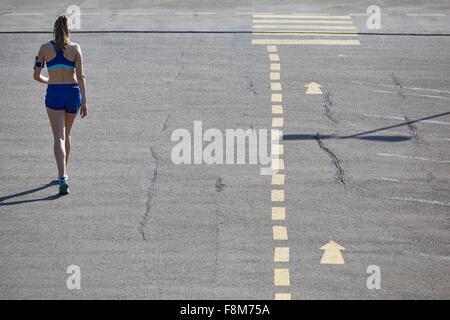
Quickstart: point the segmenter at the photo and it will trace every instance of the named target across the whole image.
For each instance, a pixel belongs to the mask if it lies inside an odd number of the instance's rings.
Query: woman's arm
[[[77,55],[76,56],[75,64],[77,80],[80,87],[80,90],[82,98],[82,102],[80,110],[80,114],[83,119],[87,114],[87,109],[88,109],[87,105],[86,84],[86,82],[84,74],[83,60],[80,45],[76,44]]]
[[[44,44],[40,49],[37,56],[36,56],[34,68],[33,79],[41,83],[47,84],[48,82],[48,78],[42,75],[41,76],[41,71],[44,66],[45,61],[44,58]]]

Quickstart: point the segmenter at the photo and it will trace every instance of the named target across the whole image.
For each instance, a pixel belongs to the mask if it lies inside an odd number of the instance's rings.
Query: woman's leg
[[[77,113],[67,113],[66,111],[65,116],[65,150],[66,154],[65,159],[66,169],[67,169],[69,158],[71,144],[70,137],[71,130],[76,117]]]
[[[58,178],[62,178],[66,174],[65,155],[66,157],[65,148],[65,134],[64,130],[65,124],[65,110],[54,110],[46,107],[48,116],[50,121],[54,139],[54,153],[57,165],[58,171]]]

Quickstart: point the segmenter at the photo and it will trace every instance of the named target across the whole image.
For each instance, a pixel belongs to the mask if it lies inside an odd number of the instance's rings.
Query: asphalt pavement
[[[0,299],[449,299],[450,238],[449,234],[450,194],[450,5],[444,1],[346,1],[261,1],[244,4],[239,1],[156,1],[151,4],[140,1],[86,1],[78,3],[48,0],[37,3],[33,1],[0,1],[0,56],[4,76],[0,78],[1,111],[0,135]],[[69,168],[71,195],[58,197],[50,128],[44,106],[45,87],[32,80],[32,65],[39,46],[50,39],[53,19],[73,3],[81,7],[81,27],[71,37],[80,44],[84,54],[90,108],[88,117],[75,122]],[[175,143],[170,136],[179,128],[194,133],[194,121],[202,121],[203,131],[216,128],[225,135],[226,129],[275,130],[281,137],[279,172],[272,176],[260,175],[261,164],[174,164],[171,155]],[[366,8],[373,3],[381,8],[381,28],[368,30]],[[69,290],[67,268],[73,264],[81,270],[81,289]]]

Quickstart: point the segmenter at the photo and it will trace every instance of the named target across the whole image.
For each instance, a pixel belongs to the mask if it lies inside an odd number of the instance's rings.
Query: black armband
[[[43,68],[44,68],[45,64],[44,60],[43,62],[39,62],[38,59],[38,58],[36,55],[35,60],[34,69]]]

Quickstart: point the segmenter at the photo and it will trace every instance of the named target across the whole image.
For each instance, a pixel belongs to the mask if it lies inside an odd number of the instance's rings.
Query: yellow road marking
[[[321,31],[316,32],[296,31],[288,32],[290,31],[278,31],[276,32],[252,32],[253,35],[270,35],[291,36],[358,36],[357,32],[341,32],[325,31],[321,32]]]
[[[275,114],[283,114],[283,109],[282,105],[272,105],[272,113]]]
[[[281,83],[277,83],[273,82],[271,84],[271,90],[274,91],[280,91],[282,90],[281,85]]]
[[[282,159],[272,159],[272,168],[275,170],[283,170],[285,169],[284,160]]]
[[[274,202],[280,202],[284,201],[285,197],[284,196],[284,190],[272,190],[271,193],[271,200]]]
[[[252,17],[257,18],[285,18],[296,19],[294,18],[301,19],[329,19],[333,20],[333,19],[337,20],[346,19],[351,19],[351,17],[349,16],[340,16],[310,15],[285,15],[265,14],[256,14]]]
[[[276,53],[277,51],[277,47],[275,46],[267,46],[267,51],[270,53]]]
[[[279,55],[277,54],[269,54],[269,57],[270,61],[279,61],[280,59],[279,60]]]
[[[276,293],[275,296],[275,300],[291,300],[291,294],[289,293]]]
[[[280,71],[280,64],[278,63],[271,63],[270,68],[271,71]]]
[[[301,23],[310,24],[316,23],[319,24],[352,24],[354,23],[350,20],[289,20],[284,19],[280,20],[253,20],[253,24],[264,23],[294,23],[303,24]]]
[[[273,236],[274,240],[288,240],[287,229],[285,226],[273,226]]]
[[[323,30],[321,29],[328,30],[356,30],[356,26],[324,26],[298,25],[253,25],[253,29],[306,29]]]
[[[286,212],[284,207],[272,207],[272,220],[277,221],[282,220],[286,220]]]
[[[282,94],[272,94],[271,99],[272,102],[282,102]]]
[[[285,183],[285,175],[283,174],[274,174],[273,176],[272,174],[271,184],[274,185],[284,185]]]
[[[289,269],[283,268],[275,268],[274,271],[274,282],[275,286],[289,286],[290,284],[290,282]]]
[[[307,94],[322,94],[321,87],[321,85],[314,82],[312,82],[304,86],[307,88],[306,93]]]
[[[271,149],[271,153],[274,155],[282,155],[284,152],[284,146],[280,144],[272,144]]]
[[[330,241],[330,242],[320,248],[320,249],[324,251],[320,264],[345,264],[341,251],[346,249],[335,242],[334,241]]]
[[[282,118],[273,118],[272,121],[272,127],[283,127],[284,123],[284,119]]]
[[[280,73],[278,72],[270,72],[270,80],[280,80]]]
[[[317,39],[300,40],[284,39],[253,39],[251,44],[258,45],[360,45],[359,40],[339,40]]]
[[[289,262],[290,250],[290,248],[288,247],[275,247],[274,258],[274,262]]]
[[[271,132],[271,136],[272,140],[281,140],[283,135],[283,132],[281,130],[277,129],[272,129]]]

